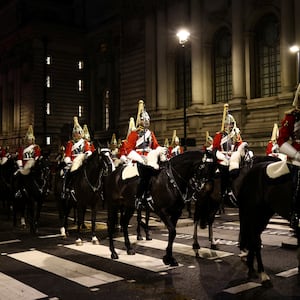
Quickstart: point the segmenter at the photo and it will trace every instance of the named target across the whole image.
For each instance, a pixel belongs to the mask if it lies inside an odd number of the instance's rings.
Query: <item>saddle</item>
[[[151,166],[146,165],[138,163],[133,163],[124,167],[124,168],[122,171],[122,180],[124,180],[132,178],[138,176],[143,176],[143,173],[147,173],[149,175],[155,175],[161,171],[156,169],[155,169]]]
[[[277,161],[279,162],[275,162],[268,165],[266,169],[266,173],[269,178],[274,179],[287,174],[290,173],[288,166],[286,162],[287,161]]]

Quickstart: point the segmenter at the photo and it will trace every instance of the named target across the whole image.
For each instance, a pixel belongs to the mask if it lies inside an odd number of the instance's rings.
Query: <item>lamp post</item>
[[[297,53],[297,82],[299,85],[300,81],[300,50],[299,46],[295,45],[291,47],[290,46],[290,51],[293,53]]]
[[[190,34],[186,29],[181,29],[177,32],[177,36],[182,49],[182,62],[183,82],[183,98],[184,96],[183,103],[183,115],[184,135],[184,151],[188,150],[187,149],[187,129],[186,110],[186,83],[185,64],[185,45],[188,41]]]

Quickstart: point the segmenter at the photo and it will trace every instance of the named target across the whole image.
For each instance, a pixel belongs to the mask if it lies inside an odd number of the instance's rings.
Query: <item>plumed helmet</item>
[[[112,136],[111,140],[110,145],[117,145],[117,141],[115,133],[113,133]]]
[[[169,142],[168,138],[165,138],[164,145],[164,147],[169,147]]]
[[[27,140],[31,139],[33,142],[35,139],[35,137],[33,131],[33,126],[31,125],[29,125],[27,132],[25,136],[25,140]]]
[[[78,134],[83,135],[83,130],[78,121],[78,117],[76,116],[75,115],[73,119],[74,121],[73,134],[76,133],[80,133]]]
[[[209,131],[206,131],[206,144],[211,145],[213,142],[213,138],[209,135]]]
[[[90,134],[88,129],[87,124],[84,124],[83,128],[83,132],[84,138],[85,139],[88,141],[92,140],[91,139]]]
[[[129,122],[127,134],[126,138],[128,138],[128,137],[131,132],[136,130],[134,118],[132,117],[130,117]]]
[[[279,134],[278,124],[276,123],[274,123],[272,132],[271,141],[276,142]]]
[[[180,141],[178,136],[176,134],[176,130],[173,130],[173,134],[171,144],[172,146],[176,144],[176,143],[180,143],[178,142]]]
[[[234,127],[236,127],[236,123],[235,119],[231,114],[227,114],[226,118],[225,119],[225,126],[232,125]]]
[[[141,121],[144,121],[144,125],[145,127],[149,126],[150,118],[150,117],[145,108],[144,102],[143,100],[139,100],[138,106],[138,110],[136,122],[136,127],[138,127],[141,123]]]

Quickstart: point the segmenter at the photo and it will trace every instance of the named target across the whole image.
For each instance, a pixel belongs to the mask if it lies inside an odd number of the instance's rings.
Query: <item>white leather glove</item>
[[[93,152],[89,150],[85,152],[86,157],[89,157],[92,153]]]
[[[134,150],[133,150],[128,154],[128,158],[134,161],[141,162],[139,163],[145,164],[146,160],[144,160],[140,154],[139,154]]]
[[[124,155],[123,154],[120,158],[121,162],[125,164],[126,164],[128,160],[126,156]]]
[[[286,142],[279,147],[280,152],[285,154],[292,159],[297,160],[295,161],[300,161],[300,152],[295,149],[290,143]]]
[[[65,157],[64,160],[64,161],[67,166],[70,162],[71,164],[71,158],[69,157]]]

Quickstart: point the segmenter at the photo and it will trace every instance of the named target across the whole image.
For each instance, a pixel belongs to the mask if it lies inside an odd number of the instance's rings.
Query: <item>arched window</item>
[[[280,32],[279,30],[280,26],[277,17],[272,14],[263,17],[257,24],[255,30],[255,34],[254,47],[255,51],[254,55],[255,59],[255,98],[266,97],[276,95],[281,92],[280,69]]]
[[[176,64],[176,108],[184,108],[184,101],[186,101],[186,107],[190,106],[192,101],[191,92],[191,48],[190,43],[186,43],[184,47],[179,44],[178,48]]]
[[[232,56],[231,51],[232,39],[231,34],[227,28],[221,28],[215,35],[213,43],[213,48],[214,52],[213,59],[213,87],[215,103],[226,102],[232,98]]]

